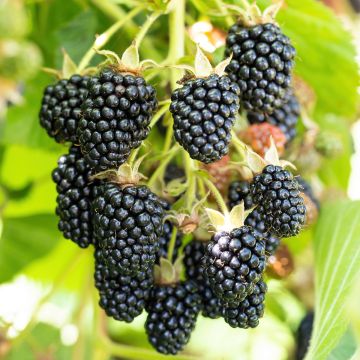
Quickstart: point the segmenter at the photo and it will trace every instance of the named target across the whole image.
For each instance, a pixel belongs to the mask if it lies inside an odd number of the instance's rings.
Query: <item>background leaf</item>
[[[55,215],[43,214],[24,217],[12,218],[4,218],[2,235],[0,239],[0,282],[4,282],[9,280],[26,265],[30,263],[34,260],[45,255],[55,246],[59,239],[60,235],[57,229],[57,220]]]
[[[315,239],[315,268],[316,274],[315,279],[316,299],[314,327],[309,351],[306,360],[319,360],[326,359],[342,337],[347,328],[349,321],[346,307],[349,295],[360,270],[360,249],[359,245],[360,233],[360,202],[347,202],[336,203],[323,207],[316,230]]]

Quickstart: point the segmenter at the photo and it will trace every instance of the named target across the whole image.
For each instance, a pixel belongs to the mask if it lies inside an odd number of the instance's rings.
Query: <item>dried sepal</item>
[[[180,256],[173,265],[168,259],[164,258],[160,258],[159,265],[154,265],[154,280],[156,284],[161,285],[168,285],[175,284],[179,282],[182,269],[182,259]]]
[[[210,76],[213,72],[213,68],[210,62],[198,44],[197,45],[197,49],[195,58],[195,62],[194,66],[195,72],[196,77],[206,77]]]
[[[232,59],[233,55],[231,54],[230,56],[221,62],[215,67],[214,72],[216,74],[219,76],[221,76],[225,74],[225,70],[226,68],[230,63]]]

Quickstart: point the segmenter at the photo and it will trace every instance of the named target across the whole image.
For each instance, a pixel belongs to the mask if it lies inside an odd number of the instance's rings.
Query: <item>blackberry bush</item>
[[[81,117],[81,106],[87,93],[87,85],[89,78],[88,76],[74,75],[67,79],[63,79],[52,85],[47,86],[44,91],[39,117],[41,126],[46,130],[48,135],[60,143],[67,142],[78,143],[77,130]]]
[[[130,74],[123,74],[114,68],[109,67],[102,70],[98,76],[91,78],[88,84],[88,94],[82,106],[83,116],[79,124],[78,131],[79,142],[86,162],[97,171],[101,171],[116,168],[127,160],[132,150],[140,146],[142,142],[148,135],[151,116],[157,106],[156,91],[152,86],[147,84],[143,77]]]
[[[58,166],[52,173],[53,180],[56,184],[57,194],[57,202],[56,213],[59,218],[58,226],[65,238],[70,239],[81,247],[84,248],[93,243],[92,219],[91,208],[91,203],[93,196],[94,186],[93,182],[90,178],[92,171],[88,165],[86,164],[78,147],[72,145],[68,154],[61,157],[58,162]]]
[[[98,248],[95,252],[95,272],[94,277],[95,281],[95,285],[99,292],[100,298],[99,304],[105,311],[107,315],[112,317],[116,320],[128,322],[132,322],[137,316],[141,314],[149,297],[150,291],[153,285],[153,280],[152,269],[150,268],[145,271],[141,271],[133,275],[124,275],[117,271],[112,271],[107,265],[102,256],[102,251]]]
[[[159,238],[162,232],[162,224],[164,212],[163,207],[157,196],[146,186],[135,185],[122,188],[115,184],[107,183],[97,187],[97,195],[92,204],[94,233],[97,244],[101,250],[104,260],[109,268],[124,275],[133,275],[141,271],[145,272],[154,265],[157,254],[159,250]]]
[[[149,341],[155,349],[161,353],[175,355],[186,345],[195,326],[197,317],[201,307],[201,299],[196,284],[191,281],[188,281],[170,285],[157,285],[151,290],[149,300],[146,306],[146,310],[148,314],[145,325],[146,332],[148,336]]]

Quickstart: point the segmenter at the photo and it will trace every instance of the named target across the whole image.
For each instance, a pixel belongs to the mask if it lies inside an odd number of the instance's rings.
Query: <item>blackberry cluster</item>
[[[88,95],[82,106],[83,116],[79,124],[78,131],[79,142],[86,161],[96,172],[118,167],[126,161],[132,149],[139,147],[141,143],[148,135],[151,116],[157,105],[156,93],[154,88],[146,83],[143,77],[130,75],[123,75],[111,68],[105,68],[98,77],[92,77],[88,82]]]
[[[149,300],[146,305],[146,309],[148,316],[145,325],[146,332],[148,336],[149,342],[153,345],[155,349],[161,353],[174,355],[184,347],[189,340],[191,333],[195,326],[197,317],[201,308],[201,299],[196,284],[190,280],[173,285],[159,286],[154,286],[151,291]]]
[[[262,212],[262,208],[260,204],[245,218],[245,225],[252,227],[254,231],[258,232],[260,237],[261,235],[265,242],[265,251],[267,256],[273,255],[279,246],[280,244],[280,239],[269,231],[267,231],[263,217]],[[228,194],[228,200],[229,208],[231,209],[237,205],[244,201],[244,205],[246,210],[250,209],[255,206],[252,198],[251,191],[251,184],[247,181],[235,181],[230,184]]]
[[[107,315],[112,317],[116,320],[128,322],[132,322],[134,318],[141,314],[149,297],[150,291],[153,284],[153,280],[152,269],[150,268],[145,271],[141,271],[133,275],[124,275],[117,271],[111,271],[104,261],[100,250],[95,250],[95,272],[94,277],[95,281],[95,285],[99,292],[100,298],[99,304],[105,311]]]
[[[268,114],[259,112],[248,112],[247,117],[250,124],[267,123],[277,126],[284,134],[288,143],[296,136],[296,128],[297,124],[300,114],[300,106],[298,101],[295,95],[291,93],[291,94],[286,97],[286,99],[279,108],[275,109],[272,114]]]
[[[201,241],[194,240],[187,245],[184,249],[184,262],[186,274],[187,278],[194,281],[198,288],[202,303],[202,316],[211,318],[215,319],[220,317],[222,313],[222,305],[220,299],[217,298],[211,288],[209,282],[207,278],[203,276],[203,269],[200,265],[202,262],[205,255],[206,246],[207,244]]]
[[[204,270],[204,275],[208,278],[211,288],[219,299],[227,302],[242,301],[246,296],[252,292],[256,283],[260,280],[265,267],[265,243],[258,233],[246,225],[228,232],[223,231],[214,234],[206,250],[206,255],[203,262]]]
[[[264,281],[260,280],[254,287],[254,291],[249,295],[245,299],[239,303],[232,303],[227,306],[223,308],[223,316],[225,320],[231,327],[236,328],[243,328],[245,329],[250,327],[253,328],[257,327],[259,323],[259,318],[263,317],[264,309],[264,305],[265,295],[267,290],[267,286]]]
[[[219,76],[214,74],[205,79],[201,78],[197,78],[186,82],[181,88],[177,89],[172,93],[170,109],[174,119],[174,134],[175,138],[184,148],[192,158],[200,161],[204,163],[210,163],[219,160],[228,153],[231,136],[231,129],[235,120],[235,116],[239,110],[239,97],[240,91],[238,85],[230,80],[227,76]]]
[[[41,126],[46,130],[48,135],[54,138],[57,142],[61,143],[69,141],[77,144],[77,134],[76,134],[81,115],[81,105],[87,93],[87,83],[90,78],[86,76],[74,75],[67,79],[63,79],[57,82],[56,84],[47,86],[45,89],[43,97],[39,116]]]
[[[97,244],[101,249],[102,255],[108,267],[113,270],[118,271],[124,275],[129,275],[134,274],[140,271],[145,271],[154,265],[159,246],[158,239],[162,232],[162,224],[164,213],[162,204],[156,195],[152,193],[148,187],[144,186],[130,186],[123,189],[116,185],[111,183],[107,183],[98,187],[97,191],[97,195],[92,204],[94,233]]]
[[[290,172],[279,166],[269,165],[263,169],[261,174],[255,176],[252,185],[252,193],[254,204],[260,204],[266,228],[279,237],[285,237],[294,236],[298,234],[305,222],[306,207],[304,205],[304,201],[300,194],[300,188],[299,184]]]
[[[237,82],[241,90],[242,103],[246,109],[266,113],[271,113],[277,108],[281,107],[284,98],[291,84],[291,74],[294,63],[295,54],[295,50],[291,44],[289,38],[285,36],[277,25],[268,23],[247,28],[239,24],[234,24],[229,30],[226,42],[226,47],[225,54],[227,58],[232,54],[232,60],[226,69],[229,76],[232,81]]]
[[[56,185],[58,194],[57,201],[56,213],[60,219],[58,225],[59,230],[63,233],[64,237],[73,241],[83,248],[87,247],[93,243],[93,239],[91,219],[91,202],[93,194],[93,185],[90,179],[92,172],[88,165],[86,164],[78,147],[72,145],[68,154],[61,157],[58,162],[58,167],[53,170],[52,174],[52,178]]]
[[[296,360],[303,360],[305,357],[309,346],[312,333],[314,318],[314,313],[312,312],[308,312],[301,322],[297,331],[296,340],[297,338],[297,343],[295,357]]]

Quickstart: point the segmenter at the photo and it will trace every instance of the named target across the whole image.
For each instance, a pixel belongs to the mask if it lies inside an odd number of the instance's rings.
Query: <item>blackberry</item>
[[[141,143],[149,134],[149,125],[152,113],[157,108],[157,102],[155,89],[151,85],[147,85],[143,77],[128,74],[124,76],[111,68],[106,68],[101,71],[100,76],[91,78],[88,84],[88,95],[83,104],[83,117],[79,124],[78,133],[81,149],[88,164],[97,171],[102,171],[118,167],[126,161],[132,149],[139,147]]]
[[[149,299],[146,305],[146,309],[148,315],[145,326],[149,341],[156,350],[161,353],[174,355],[180,351],[190,339],[191,333],[195,326],[197,317],[200,311],[201,305],[201,299],[195,283],[191,281],[187,281],[172,285],[160,285],[156,286],[151,290]]]
[[[296,352],[295,357],[296,360],[303,360],[305,357],[309,346],[312,333],[314,318],[314,313],[312,312],[308,312],[301,322],[298,329],[296,338],[297,340]]]
[[[255,204],[261,204],[261,210],[266,228],[274,234],[280,237],[285,237],[294,236],[298,234],[305,222],[306,209],[304,205],[304,200],[300,194],[300,187],[298,183],[291,173],[279,166],[271,165],[267,165],[260,174],[255,176],[252,185],[252,190],[253,200]]]
[[[180,178],[181,178],[185,176],[185,173],[183,169],[179,167],[175,164],[169,163],[171,164],[167,165],[164,176],[164,181],[167,185],[170,181]]]
[[[204,255],[205,255],[206,243],[199,241],[194,240],[187,245],[184,249],[184,262],[186,275],[188,279],[193,280],[196,284],[198,288],[199,293],[201,297],[202,307],[202,316],[211,318],[215,319],[220,317],[222,313],[222,305],[220,301],[216,296],[212,290],[209,283],[208,279],[203,276],[203,269],[201,265]]]
[[[291,84],[291,74],[294,63],[295,54],[295,50],[291,44],[289,38],[285,36],[277,25],[269,23],[249,27],[245,27],[240,24],[235,24],[230,28],[226,41],[225,57],[229,57],[232,53],[232,60],[226,69],[227,73],[232,81],[237,82],[241,90],[242,102],[246,110],[252,110],[267,113],[271,113],[282,105],[283,100]]]
[[[175,138],[184,148],[189,154],[191,158],[198,160],[204,163],[210,163],[219,160],[228,153],[231,136],[231,129],[239,109],[239,97],[240,91],[238,85],[230,80],[228,76],[220,76],[213,74],[205,78],[198,78],[188,81],[180,88],[175,90],[172,95],[170,109],[174,119],[174,134]]]
[[[264,306],[265,294],[267,290],[267,286],[263,280],[261,280],[255,285],[253,293],[247,296],[244,300],[239,303],[232,303],[223,308],[223,316],[225,320],[231,327],[236,328],[243,328],[245,329],[250,327],[253,328],[257,327],[259,323],[259,318],[263,317],[264,310]]]
[[[250,124],[267,123],[278,127],[282,131],[286,138],[287,142],[290,142],[296,135],[296,128],[300,114],[300,106],[298,101],[295,95],[290,94],[279,108],[275,109],[273,113],[269,115],[265,113],[255,112],[248,112],[247,118]]]
[[[245,297],[253,291],[255,283],[259,281],[265,268],[265,243],[259,233],[247,226],[233,229],[229,232],[222,231],[214,234],[210,242],[207,247],[203,263],[204,269],[204,274],[208,279],[211,287],[218,298],[226,302],[242,301]]]
[[[244,201],[244,206],[246,210],[247,210],[253,207],[254,205],[252,198],[251,191],[251,187],[249,182],[247,181],[235,181],[230,184],[228,192],[228,204],[230,209],[231,209],[242,202],[240,201]]]
[[[93,237],[91,219],[91,203],[93,195],[93,184],[90,179],[92,172],[88,165],[86,164],[78,147],[72,146],[67,155],[61,156],[58,162],[58,167],[53,170],[52,174],[52,178],[56,185],[58,194],[57,201],[56,213],[60,219],[58,225],[59,230],[63,233],[64,237],[73,241],[83,248],[88,246],[93,243]]]
[[[112,317],[116,320],[128,322],[132,322],[134,318],[141,314],[145,306],[145,302],[148,300],[150,291],[153,285],[153,280],[152,269],[140,272],[132,276],[128,275],[123,275],[117,271],[112,271],[108,268],[101,255],[101,250],[96,250],[95,255],[95,285],[99,292],[100,296],[99,304],[105,311],[107,315]]]
[[[138,185],[128,186],[123,189],[116,185],[111,183],[107,183],[97,187],[97,195],[92,204],[94,233],[98,245],[101,249],[104,260],[109,268],[124,275],[133,275],[141,271],[145,271],[154,265],[159,246],[158,239],[162,232],[164,210],[161,202],[156,195],[152,193],[148,187]]]
[[[49,136],[54,138],[57,142],[61,143],[69,141],[76,143],[78,142],[77,135],[77,130],[81,115],[81,106],[87,92],[87,83],[90,78],[86,76],[74,75],[67,79],[63,79],[57,82],[56,84],[47,86],[45,89],[43,97],[39,116],[41,125],[47,132]]]

